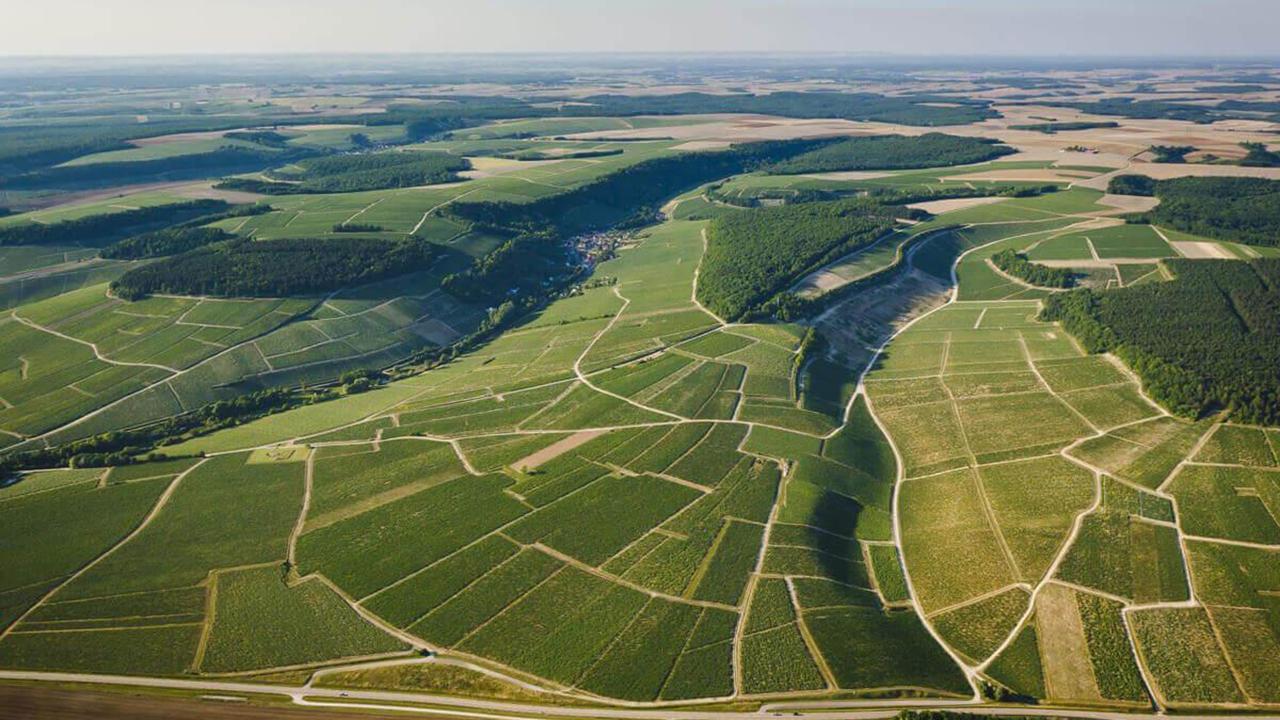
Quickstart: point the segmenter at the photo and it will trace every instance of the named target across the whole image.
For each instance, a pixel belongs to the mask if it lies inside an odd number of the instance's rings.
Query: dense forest
[[[893,229],[899,210],[867,199],[851,199],[838,201],[786,205],[724,215],[711,221],[707,229],[708,247],[701,267],[697,289],[699,299],[722,318],[732,321],[744,318],[783,291],[803,274],[852,251],[872,243]]]
[[[793,174],[858,170],[878,170],[907,169],[970,164],[986,161],[1016,152],[1011,148],[991,139],[963,137],[938,133],[927,133],[917,137],[894,135],[851,137],[789,159],[766,166],[765,171],[777,174]]]
[[[113,213],[91,215],[75,219],[45,224],[31,222],[0,227],[0,246],[21,245],[47,245],[51,244],[99,246],[136,233],[145,232],[217,213],[224,213],[231,207],[227,202],[219,200],[194,200],[185,202],[153,206]]]
[[[1105,129],[1119,127],[1119,123],[1112,121],[1100,121],[1096,122],[1080,121],[1073,122],[1069,121],[1062,122],[1050,122],[1027,124],[1011,125],[1008,129],[1040,132],[1046,134],[1055,134],[1059,132],[1078,131],[1093,129]]]
[[[1148,215],[1151,222],[1195,235],[1263,246],[1280,246],[1280,181],[1243,177],[1187,177],[1158,181],[1142,176],[1127,175],[1113,178],[1109,187],[1109,192],[1138,195],[1153,195],[1161,201]]]
[[[1051,267],[1032,262],[1023,254],[1007,248],[991,257],[992,263],[1002,271],[1027,283],[1043,287],[1056,288],[1067,288],[1074,284],[1074,274],[1067,268]]]
[[[350,192],[421,186],[459,180],[458,172],[470,168],[470,163],[464,158],[440,152],[408,152],[390,151],[381,153],[337,155],[309,159],[294,163],[303,169],[298,173],[272,172],[270,176],[282,181],[270,181],[242,178],[229,178],[218,184],[220,188],[243,190],[271,195]]]
[[[1047,297],[1042,318],[1061,322],[1091,352],[1114,352],[1140,375],[1147,393],[1174,412],[1193,417],[1226,409],[1240,421],[1273,425],[1280,424],[1280,293],[1280,259],[1241,261],[1175,259],[1165,261],[1176,276],[1174,280],[1100,292],[1077,290]]]
[[[182,253],[203,246],[230,239],[235,236],[220,229],[207,227],[173,227],[133,236],[120,241],[105,248],[100,253],[102,257],[110,259],[131,260],[160,257]]]
[[[439,247],[417,237],[389,240],[333,237],[310,239],[286,239],[258,242],[242,239],[200,247],[130,271],[110,285],[112,292],[119,297],[133,301],[153,293],[225,297],[274,297],[321,292],[369,282],[422,269],[430,264],[439,252]]]

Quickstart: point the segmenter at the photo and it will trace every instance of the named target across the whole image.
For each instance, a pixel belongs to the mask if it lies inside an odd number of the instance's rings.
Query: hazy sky
[[[698,51],[821,51],[920,54],[1151,55],[1280,55],[1280,0],[0,0],[0,55],[351,52]]]

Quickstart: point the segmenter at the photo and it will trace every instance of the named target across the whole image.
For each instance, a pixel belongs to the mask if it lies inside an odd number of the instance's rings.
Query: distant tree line
[[[235,131],[224,133],[223,138],[237,140],[278,149],[284,149],[289,147],[290,137],[271,130],[248,130],[244,131]]]
[[[612,156],[623,154],[622,148],[605,148],[603,149],[591,149],[575,150],[567,152],[553,153],[536,149],[530,149],[504,153],[496,153],[497,157],[522,161],[529,161],[575,159],[581,159]]]
[[[271,176],[286,180],[280,182],[247,178],[228,178],[217,184],[219,188],[241,190],[270,195],[352,192],[428,185],[459,180],[457,172],[471,168],[469,161],[461,157],[439,152],[411,152],[390,151],[381,153],[337,155],[315,158],[294,163],[302,168],[301,173],[294,174],[272,173]]]
[[[299,149],[285,152],[228,145],[211,151],[145,160],[97,162],[88,164],[54,166],[7,177],[0,177],[0,188],[12,190],[31,190],[72,185],[89,185],[110,184],[156,178],[181,179],[208,177],[226,173],[256,171],[278,164],[289,162],[314,154],[313,150]]]
[[[566,192],[526,202],[487,201],[450,203],[444,211],[462,221],[523,232],[554,230],[560,234],[570,234],[632,220],[649,221],[663,201],[682,192],[714,180],[760,168],[768,164],[825,145],[828,140],[793,140],[739,144],[725,150],[688,152],[646,160],[623,168]]]
[[[845,200],[777,206],[721,216],[711,221],[707,229],[708,246],[701,265],[698,286],[698,298],[718,315],[727,320],[736,321],[759,311],[771,300],[803,275],[841,256],[872,243],[892,230],[901,211],[866,199]]]
[[[955,136],[939,133],[927,133],[916,137],[897,135],[865,136],[851,137],[794,157],[768,165],[763,168],[766,172],[778,174],[795,174],[859,170],[909,169],[970,164],[994,159],[1015,152],[1011,147],[990,139]]]
[[[264,204],[241,204],[217,213],[198,216],[162,229],[133,235],[103,248],[100,255],[109,259],[134,260],[160,257],[182,253],[202,246],[234,238],[233,234],[207,225],[224,219],[264,214],[272,210],[271,206]]]
[[[991,259],[994,265],[1002,271],[1027,283],[1043,287],[1056,288],[1066,288],[1074,285],[1075,275],[1068,269],[1047,266],[1029,261],[1026,255],[1011,249],[1006,249],[995,254]]]
[[[896,187],[854,184],[845,189],[793,188],[749,188],[727,193],[719,186],[712,186],[707,191],[708,198],[719,203],[745,208],[759,207],[767,200],[781,201],[788,204],[839,200],[852,197],[868,197],[888,205],[904,205],[921,202],[950,199],[984,197],[1009,197],[1014,198],[1033,197],[1058,191],[1060,186],[1053,184],[1001,184],[969,186],[956,184],[931,187],[917,186]]]
[[[1224,410],[1243,422],[1280,425],[1280,291],[1280,258],[1243,261],[1174,259],[1165,261],[1175,275],[1175,280],[1105,291],[1075,290],[1046,297],[1042,319],[1061,322],[1089,352],[1114,352],[1140,375],[1146,392],[1177,414],[1195,417]]]
[[[145,207],[113,213],[97,214],[51,223],[21,223],[0,227],[0,246],[21,245],[49,245],[53,244],[99,246],[133,234],[167,226],[216,213],[226,212],[231,206],[226,201],[203,199]]]
[[[1112,121],[1100,121],[1094,122],[1081,121],[1077,122],[1051,122],[1011,125],[1008,129],[1040,132],[1046,134],[1055,134],[1059,132],[1080,131],[1094,129],[1105,129],[1119,127],[1119,123]]]
[[[112,294],[131,301],[155,293],[225,297],[278,297],[328,291],[351,285],[358,285],[426,268],[437,255],[438,246],[417,237],[393,240],[331,237],[310,239],[285,239],[257,242],[242,238],[204,246],[131,270],[111,284]]]

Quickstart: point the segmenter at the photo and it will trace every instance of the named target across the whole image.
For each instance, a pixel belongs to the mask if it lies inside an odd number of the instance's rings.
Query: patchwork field
[[[0,668],[423,691],[539,702],[676,708],[698,703],[782,713],[813,703],[1034,700],[1047,707],[1219,711],[1280,703],[1280,434],[1274,428],[1174,416],[1152,401],[1120,357],[1086,353],[1080,340],[1039,314],[1051,292],[1003,272],[991,259],[1006,249],[1077,273],[1090,288],[1163,282],[1171,258],[1247,251],[1117,219],[1127,208],[1095,186],[1130,156],[1018,144],[1013,160],[920,170],[776,175],[756,168],[715,182],[689,182],[674,199],[640,204],[605,245],[575,235],[569,287],[554,285],[507,325],[519,287],[486,295],[459,283],[519,254],[525,226],[457,219],[449,205],[489,200],[507,212],[684,152],[723,148],[739,138],[902,130],[895,124],[729,115],[503,118],[404,146],[468,158],[458,182],[370,191],[266,196],[271,210],[214,221],[213,226],[253,242],[332,236],[423,239],[442,247],[435,266],[378,282],[288,298],[112,297],[105,284],[127,268],[74,243],[0,248],[0,380],[0,448],[39,449],[234,403],[255,390],[353,383],[337,397],[190,437],[108,470],[86,451],[61,469],[24,472],[0,488],[0,546],[12,551],[0,571]],[[889,196],[929,213],[897,216],[881,239],[842,257],[835,251],[785,279],[775,320],[728,322],[698,301],[709,223],[758,205]],[[193,157],[239,141],[215,131],[81,155],[69,168]],[[283,129],[285,147],[327,148],[357,158],[360,147],[404,141],[404,126],[322,125]],[[21,214],[41,225],[177,201],[163,188]],[[1032,131],[1005,128],[1025,107],[975,128],[1020,140]],[[307,93],[290,101],[335,111],[366,106]],[[363,387],[348,372],[392,368]],[[413,99],[409,107],[478,100]]]

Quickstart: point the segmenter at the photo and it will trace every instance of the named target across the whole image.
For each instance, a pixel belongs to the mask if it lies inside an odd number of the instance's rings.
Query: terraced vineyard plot
[[[688,636],[692,632],[701,614],[698,608],[653,598],[582,678],[580,684],[584,689],[609,696],[633,700],[652,700],[659,696],[666,678],[683,652]]]
[[[1251,702],[1274,703],[1280,701],[1280,641],[1277,637],[1272,616],[1265,611],[1249,608],[1219,607],[1210,605],[1206,607],[1211,623],[1218,633],[1227,661],[1235,671],[1241,688]]]
[[[384,442],[377,446],[330,447],[317,450],[312,491],[305,531],[315,530],[466,474],[453,449],[445,443],[406,440]]]
[[[1170,484],[1167,490],[1177,499],[1184,531],[1191,535],[1280,546],[1280,527],[1277,523],[1277,514],[1280,510],[1280,473],[1239,467],[1184,466]]]
[[[1068,450],[1069,454],[1118,477],[1146,488],[1157,489],[1165,482],[1178,464],[1185,459],[1199,439],[1211,428],[1206,424],[1194,424],[1168,417],[1162,417],[1115,430],[1099,437],[1087,439]]]
[[[1139,651],[1156,684],[1155,691],[1168,703],[1192,705],[1240,702],[1244,699],[1210,624],[1208,616],[1202,608],[1161,608],[1130,612],[1128,616]]]
[[[313,579],[292,587],[286,586],[279,567],[271,566],[218,574],[214,581],[214,617],[200,667],[204,672],[229,672],[321,662],[340,657],[356,657],[406,650],[406,645],[365,622],[330,588]]]
[[[1133,651],[1122,615],[1122,605],[1116,601],[1087,593],[1077,593],[1075,597],[1083,626],[1092,666],[1100,695],[1106,699],[1144,703],[1149,699],[1133,655]]]
[[[7,627],[45,594],[52,590],[70,574],[118,542],[140,523],[166,488],[168,481],[161,479],[98,488],[94,481],[85,482],[73,474],[76,483],[48,486],[33,492],[14,493],[33,480],[25,480],[7,488],[0,498],[0,537],[5,547],[20,549],[40,548],[40,552],[13,552],[0,575],[0,629]],[[64,519],[68,514],[80,518],[75,533],[65,532]]]
[[[904,561],[915,586],[917,600],[928,613],[975,598],[1011,584],[1018,579],[1011,560],[1003,548],[1000,538],[987,519],[976,478],[972,470],[962,469],[931,477],[907,481],[899,487]],[[967,568],[962,574],[953,571],[960,567]]]
[[[970,691],[968,684],[953,662],[929,635],[915,614],[903,611],[885,613],[875,609],[836,609],[807,612],[804,617],[818,650],[831,668],[837,685],[844,690],[903,686],[925,687],[935,692],[963,695]]]
[[[949,644],[974,662],[979,663],[989,657],[1004,641],[1015,628],[1028,608],[1031,594],[1019,587],[1014,587],[965,605],[942,611],[930,617],[930,622]]]
[[[1280,464],[1268,439],[1265,431],[1261,428],[1231,425],[1218,425],[1193,459],[1195,462],[1244,465],[1255,467],[1275,467]]]
[[[643,475],[632,477],[607,476],[512,525],[508,531],[512,537],[526,543],[542,543],[590,565],[598,565],[701,495],[697,490],[664,480]]]
[[[1057,456],[979,467],[983,491],[1001,533],[1019,569],[1022,581],[1034,584],[1040,580],[1060,551],[1070,532],[1076,516],[1089,508],[1095,497],[1095,483],[1091,473]]]
[[[532,549],[526,549],[504,562],[425,614],[409,627],[408,631],[439,645],[450,647],[459,643],[527,592],[556,575],[566,565],[546,554]]]
[[[785,624],[744,636],[742,643],[742,650],[745,660],[743,668],[743,688],[746,693],[761,694],[784,692],[792,689],[809,690],[823,689],[827,685],[817,665],[810,654],[799,628],[795,622]]]
[[[438,485],[301,535],[298,541],[299,568],[302,573],[321,572],[351,594],[360,597],[374,592],[470,543],[528,511],[519,502],[501,491],[512,482],[503,475],[487,475],[480,477],[465,477]],[[486,507],[486,513],[468,512],[472,507]],[[423,527],[434,530],[424,534]]]
[[[1178,255],[1150,225],[1123,225],[1120,226],[1089,231],[1088,237],[1099,258],[1155,258],[1174,257]]]
[[[1189,596],[1177,532],[1169,526],[1151,523],[1131,516],[1124,511],[1104,510],[1084,518],[1078,538],[1066,555],[1059,570],[1059,576],[1068,581],[1142,603],[1185,600]]]
[[[138,535],[59,592],[53,599],[64,600],[192,586],[203,582],[211,570],[227,567],[281,561],[287,555],[287,539],[301,508],[304,485],[304,466],[300,463],[246,465],[247,454],[234,454],[212,458],[193,470],[181,481],[161,513]],[[248,507],[237,501],[247,493],[261,499]],[[234,525],[227,522],[226,508],[237,508]]]
[[[1005,649],[986,668],[987,675],[1014,692],[1030,697],[1042,697],[1046,696],[1043,669],[1041,662],[1039,644],[1037,639],[1035,618],[1032,616]]]

